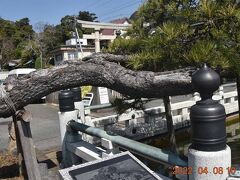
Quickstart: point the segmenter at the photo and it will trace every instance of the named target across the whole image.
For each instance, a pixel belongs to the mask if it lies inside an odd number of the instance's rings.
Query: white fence
[[[98,118],[91,118],[91,116],[86,116],[85,121],[86,119],[86,124],[91,126],[98,127],[105,129],[110,125],[112,125],[116,123],[121,124],[125,124],[125,128],[130,125],[136,128],[141,124],[141,131],[145,131],[144,133],[149,135],[143,137],[165,133],[167,130],[167,125],[165,115],[165,109],[163,105],[154,107],[148,108],[144,110],[129,110],[125,113],[118,115],[116,114]],[[199,93],[194,93],[191,99],[182,101],[175,103],[171,103],[172,114],[173,118],[173,123],[176,129],[188,126],[190,125],[190,119],[189,115],[191,106],[193,106],[200,98]],[[219,90],[214,94],[213,99],[219,101],[225,108],[227,115],[234,113],[238,111],[238,99],[236,87],[236,83],[230,83],[232,84],[227,84],[220,86]]]

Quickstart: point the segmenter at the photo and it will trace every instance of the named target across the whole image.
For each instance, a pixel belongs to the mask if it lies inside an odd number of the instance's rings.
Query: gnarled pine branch
[[[44,69],[33,72],[18,79],[12,78],[7,78],[5,84],[5,89],[13,102],[17,110],[40,98],[58,90],[79,86],[91,85],[110,88],[123,94],[128,95],[134,98],[142,97],[151,98],[159,98],[170,95],[179,95],[191,93],[194,89],[191,85],[191,79],[190,75],[192,71],[188,69],[185,71],[170,71],[164,74],[147,71],[133,71],[125,68],[114,62],[109,62],[110,57],[108,57],[106,62],[103,58],[90,58],[86,61],[65,61],[65,63],[59,66],[56,66],[50,69]],[[0,117],[9,117],[14,113],[11,108],[4,101],[4,99],[0,99]]]
[[[129,59],[130,56],[128,55],[117,55],[106,53],[94,53],[90,56],[88,56],[84,58],[83,57],[83,61],[94,60],[98,60],[100,59],[106,61],[120,63],[127,63]]]

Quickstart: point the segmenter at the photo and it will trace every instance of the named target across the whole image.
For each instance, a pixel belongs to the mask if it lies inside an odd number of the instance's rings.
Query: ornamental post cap
[[[192,75],[192,81],[193,85],[200,94],[202,98],[207,97],[211,97],[214,91],[215,91],[219,88],[220,84],[220,78],[219,74],[207,66],[205,62],[204,65]]]
[[[73,87],[75,88],[71,88],[72,93],[73,91],[73,96],[74,102],[77,102],[82,101],[81,94],[81,88],[79,87]]]
[[[68,90],[64,90],[60,91],[58,98],[59,98],[59,106],[60,112],[74,111],[73,110],[75,109],[74,104],[74,99],[73,101],[74,95],[74,93],[72,91]]]

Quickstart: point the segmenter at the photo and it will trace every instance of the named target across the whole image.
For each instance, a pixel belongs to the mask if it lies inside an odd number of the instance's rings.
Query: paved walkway
[[[31,104],[26,107],[27,110],[30,111],[33,117],[32,121],[30,122],[33,139],[38,160],[39,163],[46,163],[48,168],[48,175],[49,179],[58,180],[58,176],[59,162],[61,161],[60,135],[58,119],[58,107],[47,104]],[[8,145],[8,125],[12,120],[12,118],[5,118],[7,119],[0,118],[0,152],[6,150]]]
[[[41,151],[44,150],[48,150],[52,148],[55,148],[60,146],[60,136],[59,132],[58,113],[58,107],[46,104],[31,104],[26,107],[27,111],[28,110],[32,113],[33,119],[30,123],[34,143],[36,147],[36,149]],[[7,149],[8,141],[8,125],[10,121],[11,123],[12,118],[0,118],[0,151],[3,151]]]

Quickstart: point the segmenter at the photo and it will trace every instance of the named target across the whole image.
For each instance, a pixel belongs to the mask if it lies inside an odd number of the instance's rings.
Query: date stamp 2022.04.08
[[[228,174],[235,174],[236,170],[236,168],[234,167],[229,167],[225,168],[221,167],[215,167],[211,168],[205,167],[198,167],[197,169],[197,173],[200,174],[215,174],[217,175],[221,174],[226,173],[225,171],[227,171]],[[193,173],[193,168],[189,166],[185,167],[175,166],[170,166],[169,169],[172,174],[175,175],[181,174],[182,175],[189,175]]]

